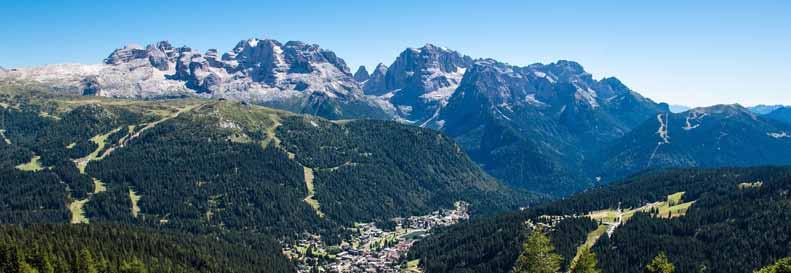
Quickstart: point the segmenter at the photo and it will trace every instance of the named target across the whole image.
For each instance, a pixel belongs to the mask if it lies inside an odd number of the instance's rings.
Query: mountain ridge
[[[785,155],[791,151],[791,139],[787,137],[791,130],[789,126],[758,115],[738,104],[694,108],[682,113],[658,113],[655,119],[649,120],[609,147],[604,153],[608,159],[603,159],[602,176],[616,178],[650,168],[687,167],[750,166],[770,164],[791,164]],[[742,149],[748,145],[751,149]]]
[[[176,47],[167,42],[157,42],[144,47],[132,45],[118,49],[108,55],[104,64],[86,65],[57,65],[0,72],[0,82],[38,82],[61,92],[100,96],[143,98],[196,97],[238,100],[293,112],[319,116],[333,120],[354,119],[373,119],[392,120],[441,131],[450,136],[487,172],[510,185],[552,195],[567,195],[655,165],[632,161],[651,152],[630,147],[624,137],[629,136],[634,143],[655,147],[656,136],[647,129],[639,136],[630,133],[641,126],[654,127],[658,114],[668,112],[671,107],[642,96],[615,77],[595,78],[577,62],[566,60],[545,64],[537,63],[525,66],[516,66],[490,59],[475,59],[451,49],[427,43],[421,47],[404,49],[389,66],[381,63],[369,72],[363,65],[352,74],[345,61],[334,53],[317,45],[296,41],[281,43],[275,40],[253,38],[239,41],[231,50],[223,53],[215,49],[199,52],[186,46]],[[767,128],[746,127],[756,131],[749,134],[783,137],[784,130],[769,132]],[[692,164],[703,159],[690,158],[701,155],[684,154],[677,162]],[[769,164],[786,162],[758,157],[749,162]],[[763,120],[770,117],[762,115],[756,119]],[[616,165],[633,166],[618,169]],[[737,153],[725,149],[723,153]]]

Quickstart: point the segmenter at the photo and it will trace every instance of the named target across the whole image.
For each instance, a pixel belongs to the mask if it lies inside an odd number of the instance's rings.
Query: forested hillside
[[[791,254],[791,195],[791,168],[768,167],[741,169],[684,169],[648,172],[611,185],[590,190],[567,199],[528,209],[522,212],[503,215],[493,218],[474,220],[469,223],[448,228],[419,243],[410,254],[414,258],[420,258],[428,272],[510,272],[521,249],[520,245],[530,231],[531,223],[547,222],[545,215],[560,216],[549,235],[567,265],[573,257],[565,249],[570,241],[580,246],[586,239],[577,235],[565,235],[557,231],[569,230],[568,224],[583,230],[592,230],[584,222],[570,223],[579,217],[590,218],[603,211],[629,211],[610,237],[605,234],[593,244],[592,251],[597,255],[600,268],[605,272],[643,272],[646,265],[661,252],[667,253],[669,261],[675,264],[676,272],[750,272]],[[643,210],[630,210],[660,201],[668,201],[673,195],[682,196],[689,208],[682,211],[668,210],[656,206]]]
[[[55,96],[34,86],[5,86],[0,94],[2,130],[0,165],[0,223],[19,224],[68,223],[92,225],[109,223],[159,228],[197,234],[222,234],[233,232],[291,241],[308,233],[322,235],[323,240],[336,244],[347,237],[348,227],[359,222],[386,222],[395,217],[424,215],[443,208],[450,208],[458,201],[467,201],[474,216],[513,209],[530,204],[534,198],[527,194],[511,190],[482,172],[451,139],[435,131],[386,121],[331,121],[231,101],[190,99],[149,101],[122,100],[87,97]],[[281,257],[280,252],[269,252],[274,258]]]
[[[286,258],[279,255],[280,247],[276,242],[261,236],[230,234],[206,236],[199,236],[180,233],[102,224],[78,225],[57,224],[20,227],[13,225],[0,225],[0,272],[48,273],[77,272],[128,273],[161,272],[256,272],[267,273],[294,272],[294,267]]]

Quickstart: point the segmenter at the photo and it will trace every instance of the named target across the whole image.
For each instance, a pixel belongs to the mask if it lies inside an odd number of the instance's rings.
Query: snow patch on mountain
[[[574,82],[574,86],[576,87],[575,99],[585,102],[589,105],[594,109],[598,108],[599,104],[597,100],[597,95],[596,91],[593,90],[588,87],[584,88],[575,83]]]
[[[685,126],[681,128],[688,131],[695,129],[701,126],[702,124],[702,118],[703,118],[708,115],[707,114],[703,112],[697,111],[689,111],[689,113],[687,117],[686,116]]]
[[[771,133],[767,133],[767,135],[773,138],[779,139],[786,138],[791,138],[791,134],[790,134],[786,132],[769,132]]]
[[[259,40],[256,38],[252,38],[247,40],[247,44],[251,47],[257,47]]]
[[[670,139],[668,131],[669,114],[661,114],[661,113],[657,115],[657,119],[659,123],[659,127],[657,133],[660,137],[661,141],[658,142],[650,156],[647,162],[647,167],[650,167],[659,150],[662,145],[670,144]]]
[[[525,102],[527,102],[527,103],[535,106],[542,107],[548,106],[549,105],[541,101],[536,98],[536,94],[529,94],[525,96]]]
[[[446,101],[455,91],[461,81],[466,70],[466,68],[456,67],[456,71],[449,73],[445,73],[436,68],[428,69],[429,75],[424,79],[423,83],[426,88],[427,93],[420,96],[422,98],[437,101]],[[438,78],[444,77],[444,83],[449,85],[445,86],[436,83]]]
[[[657,119],[659,123],[659,127],[657,133],[660,137],[662,139],[662,143],[666,144],[670,143],[669,139],[670,139],[668,131],[668,125],[669,115],[667,114],[657,114]]]

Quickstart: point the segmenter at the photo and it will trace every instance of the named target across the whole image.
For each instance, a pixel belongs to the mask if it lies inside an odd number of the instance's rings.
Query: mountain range
[[[375,119],[394,120],[440,131],[454,139],[483,170],[509,185],[551,195],[566,195],[598,184],[616,180],[648,168],[777,164],[789,163],[783,155],[791,146],[791,129],[775,121],[784,120],[781,112],[768,114],[782,107],[755,107],[750,112],[739,106],[715,106],[672,113],[669,105],[642,96],[614,77],[596,79],[576,62],[563,60],[552,63],[517,66],[490,59],[476,59],[450,49],[430,44],[404,50],[389,66],[381,63],[371,71],[361,66],[353,75],[342,58],[318,45],[295,41],[283,43],[274,40],[253,38],[241,41],[225,53],[212,49],[201,53],[186,46],[176,47],[165,41],[144,46],[129,45],[112,52],[101,65],[56,65],[0,71],[0,82],[37,82],[64,93],[109,97],[146,99],[192,97],[232,99],[332,119]],[[741,145],[749,140],[755,149],[744,151]]]
[[[755,167],[759,165],[791,165],[791,108],[783,106],[744,107],[737,104],[681,109],[642,96],[615,77],[596,79],[579,64],[568,60],[519,66],[491,59],[479,59],[433,44],[403,50],[390,65],[380,63],[371,71],[361,66],[353,74],[343,59],[317,45],[294,41],[284,43],[268,39],[245,39],[223,54],[213,48],[202,53],[162,41],[146,46],[129,45],[112,52],[101,64],[63,64],[0,70],[0,272],[146,272],[255,272],[480,272],[495,273],[513,272],[537,230],[549,237],[543,250],[555,249],[562,272],[575,268],[583,255],[593,254],[603,272],[641,272],[653,257],[663,256],[681,272],[750,272],[791,254],[789,239],[789,167]]]
[[[791,107],[789,107],[784,106],[776,109],[763,115],[764,117],[782,122],[789,124],[791,124]]]

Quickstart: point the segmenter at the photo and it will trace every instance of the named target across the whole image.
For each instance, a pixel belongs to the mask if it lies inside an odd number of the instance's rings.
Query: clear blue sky
[[[418,47],[428,42],[451,48],[474,57],[489,57],[517,65],[566,59],[579,62],[596,77],[615,76],[637,91],[655,100],[694,106],[737,102],[747,105],[762,103],[791,103],[791,1],[419,1],[404,0],[390,1],[197,1],[19,1],[3,0],[0,16],[0,66],[11,67],[36,66],[49,63],[98,63],[114,49],[128,43],[145,44],[164,39],[201,50],[214,48],[224,52],[246,37],[258,37],[312,42],[334,51],[355,69],[357,65],[372,66],[379,62],[390,64],[405,47]]]

